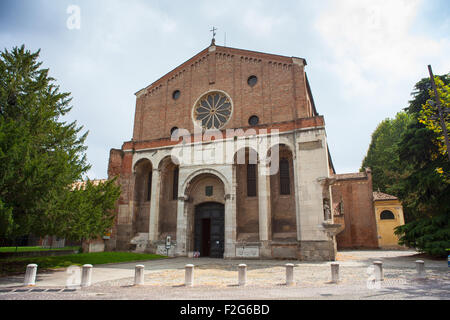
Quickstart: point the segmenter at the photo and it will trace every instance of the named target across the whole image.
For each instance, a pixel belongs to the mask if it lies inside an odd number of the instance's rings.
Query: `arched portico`
[[[232,187],[229,182],[229,178],[217,170],[205,168],[187,174],[185,179],[180,185],[180,196],[178,200],[177,215],[177,242],[176,255],[183,256],[189,256],[202,247],[202,236],[199,228],[205,228],[203,232],[209,228],[212,233],[219,233],[217,239],[213,237],[209,241],[214,241],[214,245],[211,245],[209,254],[216,257],[221,256],[222,253],[217,254],[217,250],[222,250],[224,257],[234,257],[234,246],[236,234],[235,229],[236,219],[234,199],[235,197],[231,192]],[[218,247],[224,249],[216,249],[216,243]],[[184,172],[182,167],[180,172]]]

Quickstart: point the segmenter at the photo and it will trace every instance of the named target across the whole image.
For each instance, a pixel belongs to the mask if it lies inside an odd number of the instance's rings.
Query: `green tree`
[[[398,194],[409,217],[409,222],[404,226],[399,227],[396,232],[400,237],[400,243],[415,247],[424,252],[439,256],[445,256],[447,253],[446,249],[450,248],[450,183],[442,178],[435,168],[443,168],[444,172],[449,172],[449,161],[440,151],[438,142],[439,133],[428,129],[425,124],[420,121],[421,113],[430,97],[430,88],[429,79],[425,78],[416,84],[413,97],[406,111],[412,117],[412,121],[404,132],[398,145],[398,154],[401,166],[409,169],[404,178],[397,183]],[[439,76],[443,82],[448,84],[448,76]]]
[[[443,129],[437,104],[434,90],[429,90],[430,97],[422,107],[419,113],[419,122],[425,125],[426,128],[437,134],[433,142],[438,146],[440,154],[449,156],[445,141]],[[435,77],[435,80],[443,117],[443,121],[448,132],[450,132],[450,84],[445,85],[443,81],[439,77]],[[450,180],[450,176],[448,172],[444,172],[443,168],[440,167],[435,169],[445,180]],[[450,75],[446,75],[447,83]]]
[[[115,210],[116,201],[120,195],[120,187],[116,182],[116,178],[96,184],[88,180],[85,184],[74,188],[71,192],[67,192],[49,216],[46,222],[50,224],[49,229],[54,230],[53,234],[57,236],[73,240],[94,239],[99,236],[104,234],[112,227],[115,216],[114,208]]]
[[[367,154],[362,163],[361,171],[368,167],[372,168],[373,182],[373,186],[374,190],[379,190],[383,192],[397,194],[396,186],[399,180],[404,176],[407,169],[400,164],[397,147],[402,135],[411,121],[411,116],[405,112],[399,112],[394,119],[387,118],[380,123],[372,135],[371,142]]]
[[[67,123],[61,119],[72,109],[70,93],[62,93],[49,74],[48,69],[41,68],[42,63],[38,61],[39,51],[33,53],[21,46],[2,52],[0,56],[0,224],[0,236],[11,237],[30,234],[41,236],[58,234],[59,230],[67,230],[64,225],[67,221],[53,219],[55,210],[68,212],[71,198],[76,203],[82,203],[79,199],[74,200],[76,192],[72,192],[71,185],[76,181],[81,180],[90,167],[86,160],[86,147],[84,143],[88,133],[82,133],[83,128],[75,122]],[[91,206],[92,212],[96,212],[98,203],[88,196],[84,201],[85,206]],[[117,199],[116,194],[104,191],[113,201]]]

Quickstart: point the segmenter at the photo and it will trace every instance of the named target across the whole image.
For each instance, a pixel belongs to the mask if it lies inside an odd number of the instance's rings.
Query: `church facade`
[[[137,92],[133,139],[124,143],[121,149],[111,149],[108,170],[109,178],[117,176],[123,191],[118,204],[116,222],[106,246],[107,250],[133,250],[181,256],[207,256],[219,258],[273,258],[332,261],[336,255],[336,235],[343,227],[334,223],[332,211],[333,203],[331,188],[334,171],[328,149],[324,117],[317,112],[305,70],[305,59],[218,46],[213,41],[211,45],[149,86]]]

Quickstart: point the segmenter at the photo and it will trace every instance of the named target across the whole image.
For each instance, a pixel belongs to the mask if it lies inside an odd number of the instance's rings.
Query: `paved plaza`
[[[75,300],[84,299],[148,299],[152,300],[165,299],[202,300],[211,299],[228,300],[251,299],[450,299],[450,276],[446,260],[433,260],[420,256],[414,251],[391,251],[373,250],[371,251],[343,251],[338,254],[340,281],[336,284],[331,282],[330,262],[307,262],[280,260],[229,260],[202,258],[198,259],[176,258],[139,262],[114,264],[94,266],[92,274],[92,286],[79,289],[66,288],[68,278],[73,275],[65,269],[42,273],[38,273],[35,287],[23,287],[24,275],[0,278],[0,300],[8,300],[41,299],[45,300],[62,299]],[[371,266],[375,260],[383,261],[384,279],[377,288],[372,282],[368,281],[373,273]],[[133,286],[136,263],[145,265],[144,278],[144,286]],[[238,265],[242,263],[248,264],[247,285],[243,287],[238,286]],[[194,287],[184,287],[186,264],[194,264]],[[284,265],[288,263],[294,263],[294,286],[286,286],[286,270]],[[425,260],[426,279],[417,279],[415,260]]]

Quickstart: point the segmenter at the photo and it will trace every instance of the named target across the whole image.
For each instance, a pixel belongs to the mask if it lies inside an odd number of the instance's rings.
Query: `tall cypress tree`
[[[47,69],[41,68],[42,62],[38,62],[39,51],[33,53],[21,46],[2,52],[0,56],[0,236],[14,237],[31,233],[39,236],[61,234],[66,226],[54,219],[55,212],[66,210],[60,206],[65,203],[74,182],[81,179],[90,167],[86,160],[86,146],[84,145],[88,132],[82,133],[83,127],[77,125],[76,121],[68,123],[61,118],[72,109],[70,93],[61,92]]]

